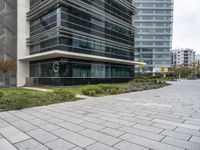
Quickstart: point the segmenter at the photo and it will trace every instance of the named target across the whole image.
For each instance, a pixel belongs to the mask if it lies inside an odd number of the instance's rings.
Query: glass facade
[[[45,0],[32,0],[30,4],[31,8],[30,15],[28,17],[30,21],[30,38],[27,40],[30,47],[30,55],[37,54],[54,50],[58,50],[83,54],[106,57],[124,60],[134,61],[134,28],[132,25],[132,16],[135,12],[130,0],[125,1],[111,0],[80,0],[79,2],[75,1],[61,1],[51,6],[48,6],[38,13],[31,14],[33,12],[40,9],[47,1],[50,3],[52,1]],[[57,74],[51,73],[52,69],[48,70],[45,66],[46,71],[40,68],[44,67],[38,67],[41,69],[34,69],[37,63],[31,62],[31,77],[37,78],[53,78],[51,77],[60,78],[103,78],[107,79],[114,78],[133,78],[132,72],[134,67],[117,64],[110,64],[100,63],[101,65],[96,64],[94,61],[86,62],[82,60],[77,62],[78,63],[70,62],[66,63],[71,70],[71,74]],[[42,72],[47,72],[46,76]]]

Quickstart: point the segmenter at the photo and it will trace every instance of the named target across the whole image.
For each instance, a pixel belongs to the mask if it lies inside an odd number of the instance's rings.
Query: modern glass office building
[[[134,23],[137,29],[136,37],[135,38],[135,46],[137,50],[135,53],[135,60],[138,61],[143,61],[147,63],[146,68],[145,66],[143,72],[148,73],[159,73],[162,67],[163,68],[169,68],[171,65],[171,58],[170,51],[172,44],[172,34],[173,12],[173,0],[133,0],[134,4],[137,8],[138,9],[138,13],[137,15],[133,17]],[[139,68],[134,71],[139,72]]]
[[[18,86],[24,86],[25,84],[34,85],[63,85],[95,83],[112,82],[124,82],[133,78],[134,74],[134,65],[139,63],[134,61],[134,44],[135,29],[132,23],[132,17],[135,13],[136,9],[132,4],[131,0],[58,0],[17,0],[17,83]]]

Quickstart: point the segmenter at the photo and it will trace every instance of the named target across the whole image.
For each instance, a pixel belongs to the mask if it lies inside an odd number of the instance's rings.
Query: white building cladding
[[[186,66],[191,66],[195,65],[195,51],[192,49],[187,48],[185,49],[176,49],[171,51],[172,65],[173,66],[177,67]]]
[[[171,66],[171,60],[170,51],[172,43],[172,34],[173,12],[173,0],[132,0],[134,1],[134,5],[138,8],[138,15],[134,16],[134,25],[136,26],[137,30],[135,41],[135,48],[136,46],[137,50],[135,53],[135,60],[138,61],[143,61],[147,63],[146,67],[144,68],[144,72],[148,73],[161,71],[160,70],[160,68],[167,68]],[[138,71],[136,67],[136,72]]]

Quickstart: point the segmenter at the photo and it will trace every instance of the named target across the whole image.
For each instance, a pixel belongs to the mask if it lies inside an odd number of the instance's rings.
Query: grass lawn
[[[146,79],[136,79],[138,80],[134,80],[127,83],[109,84],[88,85],[72,86],[59,87],[47,86],[37,86],[34,88],[39,88],[50,89],[53,91],[51,92],[46,92],[27,89],[21,88],[4,88],[0,89],[0,111],[15,110],[32,107],[53,104],[57,103],[73,101],[78,100],[76,97],[77,94],[82,94],[90,96],[99,96],[112,95],[131,92],[160,88],[168,85],[166,82],[158,80]]]
[[[76,85],[72,86],[60,86],[56,87],[52,86],[33,86],[36,88],[40,88],[53,90],[63,88],[61,89],[65,89],[72,92],[77,95],[78,94],[82,94],[82,89],[86,87],[88,85]],[[102,85],[107,85],[110,86],[108,85],[119,86],[123,86],[127,84],[128,83],[114,83],[110,84],[104,84]],[[93,86],[92,84],[91,86]]]

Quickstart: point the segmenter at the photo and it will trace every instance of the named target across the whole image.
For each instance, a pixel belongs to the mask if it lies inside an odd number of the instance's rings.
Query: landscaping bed
[[[57,87],[48,87],[50,88],[47,88],[52,90],[52,92],[45,92],[26,89],[20,88],[10,88],[0,89],[0,111],[15,110],[32,107],[52,104],[64,102],[75,101],[79,99],[75,96],[78,94],[81,94],[89,96],[93,96],[95,97],[99,96],[114,95],[124,93],[154,89],[160,88],[168,85],[165,81],[153,79],[143,78],[139,77],[141,78],[136,78],[136,79],[127,83],[113,84],[109,84],[87,85],[79,86]]]

